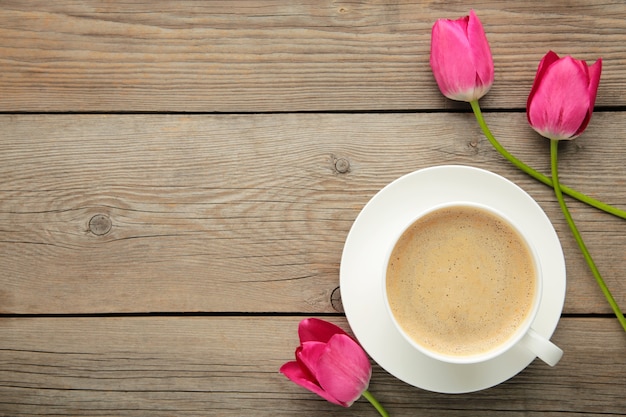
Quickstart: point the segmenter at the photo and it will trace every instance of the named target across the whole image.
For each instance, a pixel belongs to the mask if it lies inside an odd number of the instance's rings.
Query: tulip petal
[[[315,382],[310,380],[307,374],[303,372],[298,363],[298,362],[293,361],[285,363],[280,369],[280,372],[293,382],[302,387],[316,394],[330,402],[338,405],[345,406],[344,404],[333,397],[325,391]]]
[[[494,80],[494,70],[493,61],[489,45],[483,26],[473,10],[471,9],[468,22],[467,34],[471,48],[472,62],[478,78],[480,78],[480,85],[490,87]]]
[[[529,124],[533,125],[530,118],[530,113],[531,103],[533,100],[537,90],[540,84],[544,77],[546,70],[555,62],[559,60],[559,56],[555,53],[553,51],[549,51],[542,59],[539,64],[533,84],[527,100],[527,116]]]
[[[580,62],[570,57],[566,57],[551,64],[543,70],[542,75],[535,90],[528,109],[528,118],[532,127],[544,136],[553,139],[570,139],[574,137],[585,120],[589,108],[588,79],[586,67],[582,68]]]
[[[296,360],[300,363],[301,367],[308,369],[313,377],[316,378],[316,368],[321,356],[323,355],[326,348],[326,343],[320,342],[311,341],[309,342],[304,342],[296,351]]]
[[[537,88],[541,81],[544,77],[546,71],[552,64],[560,59],[558,55],[554,51],[549,51],[542,59],[539,64],[534,82],[529,97],[532,97],[533,91]]]
[[[298,328],[299,337],[301,342],[314,341],[324,342],[324,343],[328,342],[333,335],[338,334],[346,334],[344,330],[330,322],[314,318],[309,318],[301,321]]]
[[[588,67],[589,84],[588,88],[589,100],[589,106],[586,117],[576,133],[575,136],[579,136],[586,128],[591,119],[592,114],[594,109],[595,102],[601,74],[602,64],[602,60],[600,57],[594,64]]]
[[[592,110],[595,105],[596,98],[600,80],[602,68],[602,60],[600,57],[594,64],[588,67],[589,75],[589,87],[590,107]]]
[[[461,91],[466,91],[474,86],[476,79],[476,73],[472,70],[468,71],[468,67],[472,61],[469,42],[466,34],[468,17],[457,20],[438,20],[434,25],[432,30],[431,53],[431,66],[437,82],[443,94],[449,97],[456,95]]]
[[[315,377],[309,368],[309,363],[305,361],[302,360],[301,356],[301,352],[303,348],[304,347],[300,346],[296,349],[295,355],[296,361],[297,362],[306,378],[312,381],[316,381]]]
[[[358,343],[348,336],[339,334],[332,337],[326,345],[325,351],[320,357],[315,372],[316,377],[323,389],[348,407],[360,397],[367,388],[371,377],[371,365],[367,356]]]

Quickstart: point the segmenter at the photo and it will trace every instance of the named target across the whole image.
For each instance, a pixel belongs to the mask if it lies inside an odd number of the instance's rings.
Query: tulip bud
[[[469,15],[457,20],[441,19],[437,20],[432,29],[430,63],[434,76],[441,92],[447,97],[454,100],[470,102],[479,99],[487,93],[494,81],[494,67],[490,48],[481,22],[472,9]]]
[[[527,115],[528,121],[532,128],[544,137],[556,140],[573,139],[582,134],[591,119],[601,74],[602,62],[601,58],[589,67],[585,61],[575,59],[569,56],[559,58],[556,53],[549,51],[540,62],[537,72],[527,103]]]
[[[310,318],[300,322],[298,330],[300,339],[300,345],[296,350],[296,361],[287,362],[280,368],[280,372],[297,384],[317,394],[328,401],[348,408],[355,401],[360,398],[368,387],[372,372],[371,365],[367,356],[359,344],[336,325],[319,319]]]

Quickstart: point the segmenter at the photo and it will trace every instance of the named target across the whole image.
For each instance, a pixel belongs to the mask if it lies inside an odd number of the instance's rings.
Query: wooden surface
[[[553,340],[565,350],[564,360],[553,369],[537,361],[506,383],[478,393],[455,395],[434,394],[405,384],[375,365],[370,389],[394,416],[532,416],[626,415],[626,339],[587,267],[564,220],[552,191],[516,170],[484,138],[466,104],[447,101],[438,91],[428,65],[430,29],[436,18],[465,16],[470,7],[462,2],[39,2],[0,1],[0,416],[204,416],[377,415],[363,399],[347,410],[327,403],[284,378],[277,369],[294,356],[298,320],[317,315],[349,329],[341,307],[338,270],[345,237],[360,210],[377,191],[399,176],[430,165],[463,164],[488,169],[511,179],[531,194],[552,220],[564,250],[568,274],[566,303]],[[548,142],[534,133],[526,123],[525,102],[539,60],[549,49],[593,62],[602,55],[604,62],[595,115],[583,137],[561,145],[560,166],[562,183],[626,209],[626,6],[623,2],[555,1],[503,2],[485,0],[471,5],[483,21],[494,55],[497,81],[482,102],[490,128],[507,149],[536,169],[549,174]],[[618,303],[626,306],[626,222],[568,199],[575,221]]]

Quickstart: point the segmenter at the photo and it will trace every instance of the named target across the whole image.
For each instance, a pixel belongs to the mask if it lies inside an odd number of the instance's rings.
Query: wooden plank
[[[387,183],[415,169],[442,164],[467,164],[491,170],[515,181],[535,197],[552,219],[564,247],[568,271],[567,313],[605,313],[610,312],[571,236],[551,190],[529,178],[505,161],[483,138],[471,114],[282,114],[278,115],[161,116],[139,115],[4,115],[0,121],[0,312],[10,314],[39,314],[149,312],[334,312],[330,299],[339,282],[338,273],[342,247],[352,223],[366,202]],[[626,203],[625,141],[626,122],[620,113],[596,113],[587,133],[575,141],[562,144],[561,173],[565,183],[625,209]],[[626,305],[626,283],[622,280],[626,243],[625,222],[572,201],[570,206],[592,254],[621,305]],[[541,171],[549,172],[548,142],[531,131],[522,113],[497,113],[485,115],[493,130],[509,150]]]
[[[137,0],[121,2],[77,1],[38,1],[2,1],[0,7],[0,111],[116,111],[188,111],[211,112],[412,109],[459,108],[439,94],[428,65],[431,27],[437,18],[459,18],[470,11],[466,2],[337,2],[310,0],[298,2],[232,2],[154,1]],[[496,84],[483,103],[486,107],[523,108],[540,58],[550,49],[594,62],[600,55],[605,59],[597,106],[623,105],[626,94],[626,50],[622,47],[626,28],[626,9],[621,0],[591,2],[585,0],[548,2],[537,0],[513,3],[493,0],[473,4],[484,25],[494,53]]]
[[[324,401],[287,380],[277,371],[283,363],[292,359],[297,340],[296,332],[298,317],[183,317],[100,318],[36,318],[0,319],[0,416],[64,415],[69,416],[166,416],[217,415],[226,417],[252,413],[256,416],[344,415],[377,416],[367,401],[360,400],[348,411]],[[537,361],[512,379],[496,387],[476,393],[457,395],[436,394],[406,385],[375,365],[370,389],[394,416],[461,416],[478,413],[485,416],[520,415],[535,416],[622,415],[625,409],[626,338],[614,319],[565,319],[560,322],[553,340],[565,349],[564,359],[553,369]],[[332,322],[349,329],[343,318],[332,318]]]

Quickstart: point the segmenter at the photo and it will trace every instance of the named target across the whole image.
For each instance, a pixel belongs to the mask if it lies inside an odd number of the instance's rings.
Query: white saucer
[[[477,391],[494,386],[516,375],[534,360],[534,355],[522,347],[515,347],[500,357],[479,364],[453,365],[437,361],[415,350],[397,331],[387,314],[382,292],[382,277],[386,253],[393,240],[417,213],[438,204],[461,200],[489,205],[502,212],[527,231],[540,256],[544,281],[541,306],[533,325],[534,329],[547,338],[551,337],[558,323],[564,303],[566,284],[565,262],[559,239],[549,219],[538,204],[522,189],[510,181],[494,173],[473,167],[452,165],[427,168],[405,175],[386,186],[368,202],[356,219],[347,238],[341,260],[340,275],[341,296],[347,318],[353,332],[367,353],[384,369],[404,382],[426,390],[443,393],[463,393]]]

